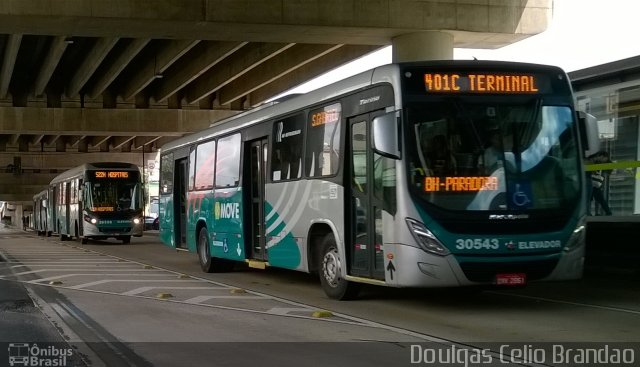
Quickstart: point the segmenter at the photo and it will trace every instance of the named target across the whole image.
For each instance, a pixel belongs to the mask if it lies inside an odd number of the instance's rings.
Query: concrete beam
[[[99,96],[118,76],[131,61],[150,41],[150,39],[144,38],[139,38],[131,41],[117,58],[109,64],[109,68],[101,74],[97,82],[93,85],[88,93],[88,96],[93,99]]]
[[[105,136],[94,136],[91,140],[90,145],[93,146],[99,146],[103,144],[108,141],[111,137],[112,136],[109,135]]]
[[[126,82],[120,93],[123,100],[128,100],[140,92],[152,82],[168,68],[187,52],[200,42],[199,40],[172,40],[163,48],[153,60],[150,60],[138,70],[132,78]]]
[[[131,144],[131,143],[135,137],[136,136],[113,136],[110,141],[110,145],[112,149],[119,149],[123,147],[123,146],[127,144]]]
[[[343,46],[341,45],[319,45],[303,44],[294,46],[272,58],[272,62],[259,65],[218,90],[218,103],[221,105],[226,105],[282,77],[296,69]]]
[[[177,136],[207,128],[211,122],[237,113],[237,111],[226,110],[130,109],[49,108],[27,107],[0,107],[0,119],[4,134],[76,135],[151,136],[165,135],[170,136]]]
[[[156,148],[158,149],[162,148],[162,146],[178,138],[179,137],[160,137],[159,139],[154,142]]]
[[[521,38],[540,33],[548,27],[552,9],[552,0],[466,0],[376,1],[352,0],[331,1],[323,0],[292,1],[270,0],[261,1],[215,0],[159,0],[151,2],[147,0],[108,1],[104,0],[85,0],[46,2],[39,0],[4,1],[0,6],[0,33],[15,33],[73,35],[95,37],[110,37],[116,29],[119,37],[153,38],[160,34],[169,39],[197,39],[231,41],[306,43],[332,44],[389,45],[391,39],[402,34],[431,30],[455,31],[455,46],[468,43],[468,37],[472,38],[479,33],[508,34],[507,44]],[[472,46],[479,48],[488,47],[480,41]],[[489,47],[498,46],[492,42]]]
[[[118,42],[119,38],[108,37],[106,38],[100,38],[83,61],[72,78],[66,90],[67,97],[75,97],[86,83],[91,77],[104,59],[114,46]]]
[[[88,136],[85,135],[82,135],[78,136],[68,136],[67,139],[67,144],[72,147],[77,147],[80,143],[82,141]]]
[[[296,45],[292,43],[254,43],[245,46],[225,60],[217,67],[211,69],[202,75],[189,86],[186,88],[186,98],[188,103],[195,103],[219,89],[261,64]]]
[[[13,71],[22,39],[22,34],[10,34],[6,46],[3,59],[2,65],[0,71],[0,98],[5,98],[7,95]]]
[[[269,98],[295,87],[307,81],[324,73],[328,70],[335,68],[357,58],[365,55],[379,48],[379,46],[359,46],[347,45],[339,48],[319,58],[293,70],[284,76],[256,90],[249,94],[249,99],[252,106],[256,106],[264,102]]]
[[[44,135],[46,136],[43,140],[46,145],[51,145],[55,143],[63,135],[58,134],[54,134],[52,135]]]
[[[57,36],[52,41],[48,51],[35,82],[34,91],[34,96],[39,96],[43,94],[47,85],[61,58],[69,43],[67,36]]]
[[[8,142],[10,145],[14,145],[18,144],[19,140],[20,140],[21,134],[19,133],[15,133],[10,136]]]
[[[30,144],[35,145],[40,144],[40,143],[43,139],[46,136],[43,134],[36,134],[31,136]]]
[[[45,155],[38,152],[20,152],[22,169],[29,171],[35,169],[43,172],[47,172],[52,169],[63,171],[77,166],[84,163],[95,162],[106,162],[111,161],[126,162],[140,165],[143,157],[139,156],[140,152],[128,153],[111,152],[107,155],[101,152],[90,152],[86,153],[70,152],[49,152]],[[13,164],[13,158],[17,154],[14,152],[0,152],[0,171],[9,164]]]
[[[137,150],[142,148],[147,145],[152,144],[152,143],[160,138],[159,136],[152,136],[154,137],[148,136],[137,136],[133,139],[133,143],[132,148],[133,149]]]
[[[159,81],[154,98],[157,101],[163,101],[207,71],[212,67],[248,43],[246,42],[201,42],[189,52],[189,57],[181,58],[171,70],[175,70],[171,78],[164,78]]]
[[[433,31],[428,31],[403,35],[393,38],[392,52],[392,62],[396,63],[401,62],[408,62],[426,60],[453,60],[453,35],[447,32]]]

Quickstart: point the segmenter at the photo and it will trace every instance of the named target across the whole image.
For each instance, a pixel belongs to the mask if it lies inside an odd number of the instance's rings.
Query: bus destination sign
[[[470,177],[425,177],[424,184],[424,192],[436,192],[440,191],[449,192],[466,192],[489,191],[494,191],[498,190],[498,178],[494,176],[485,177],[481,176],[474,176]]]
[[[129,178],[129,172],[125,171],[95,171],[95,178],[102,179],[108,178],[111,179],[124,179]]]
[[[469,73],[467,74],[447,72],[448,73],[424,73],[424,85],[427,93],[469,93],[518,94],[532,94],[539,93],[539,83],[538,79],[535,75],[513,74],[481,73]]]

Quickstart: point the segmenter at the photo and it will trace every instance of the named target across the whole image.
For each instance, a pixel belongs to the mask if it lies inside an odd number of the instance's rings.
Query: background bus
[[[53,229],[52,209],[49,202],[49,190],[47,189],[40,192],[33,197],[33,219],[32,223],[33,229],[37,231],[38,235],[46,235],[47,237],[51,236]]]
[[[226,271],[238,260],[258,268],[269,266],[319,273],[324,291],[332,298],[345,299],[356,295],[360,282],[395,287],[443,287],[488,284],[521,285],[534,280],[576,279],[582,275],[584,257],[585,193],[581,142],[571,87],[565,73],[559,68],[539,65],[481,61],[436,61],[385,65],[309,93],[227,119],[201,132],[184,137],[162,147],[160,182],[160,238],[166,245],[197,252],[203,271]]]
[[[52,207],[52,221],[54,225],[54,232],[60,235],[60,239],[65,240],[75,236],[84,244],[90,239],[99,239],[115,238],[129,244],[131,236],[142,236],[144,221],[142,210],[144,203],[140,169],[133,164],[116,162],[104,162],[102,163],[88,163],[69,170],[54,178],[51,182],[49,188],[49,196]]]

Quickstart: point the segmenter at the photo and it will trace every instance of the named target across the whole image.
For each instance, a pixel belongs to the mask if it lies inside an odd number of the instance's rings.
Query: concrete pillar
[[[454,38],[452,34],[439,31],[428,31],[424,32],[405,34],[392,38],[392,62],[404,62],[428,60],[453,60]]]
[[[23,206],[21,205],[15,205],[15,208],[14,215],[12,218],[12,224],[17,227],[21,229],[22,229],[23,224],[22,220],[24,215]]]

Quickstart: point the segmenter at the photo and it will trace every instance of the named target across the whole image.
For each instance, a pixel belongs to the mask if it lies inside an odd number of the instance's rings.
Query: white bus
[[[247,262],[253,268],[278,267],[307,272],[317,272],[327,296],[338,299],[354,298],[361,283],[398,287],[445,287],[489,284],[520,285],[539,280],[577,279],[582,275],[584,255],[585,191],[580,136],[572,91],[566,74],[557,67],[516,63],[481,61],[436,61],[384,65],[298,97],[229,118],[205,130],[170,142],[161,148],[160,207],[160,239],[169,246],[197,252],[203,271],[228,271],[235,261]]]

